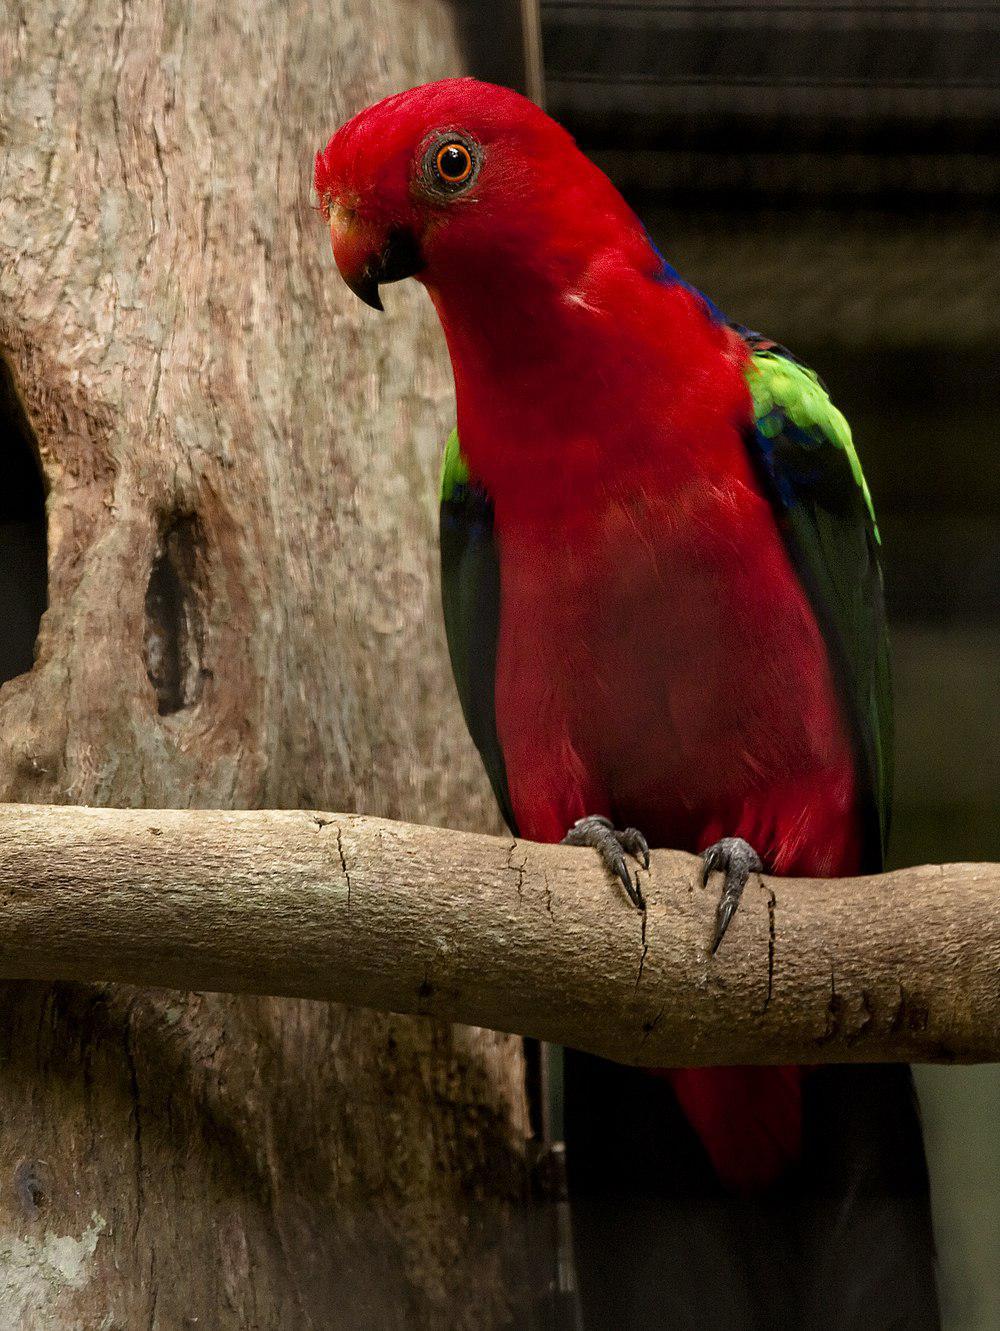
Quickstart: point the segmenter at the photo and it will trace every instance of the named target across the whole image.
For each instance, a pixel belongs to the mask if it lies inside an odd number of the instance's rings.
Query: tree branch
[[[701,887],[696,858],[659,851],[643,884],[649,909],[639,914],[587,851],[342,815],[299,812],[158,811],[0,805],[1,978],[122,982],[144,986],[301,996],[433,1017],[541,1037],[628,1062],[656,1065],[771,1062],[1000,1060],[1000,865],[916,867],[869,879],[752,881],[717,958],[707,955],[719,883]]]

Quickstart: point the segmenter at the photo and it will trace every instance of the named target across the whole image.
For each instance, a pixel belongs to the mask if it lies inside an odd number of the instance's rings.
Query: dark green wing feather
[[[486,492],[472,481],[460,449],[457,431],[453,431],[446,445],[441,474],[440,505],[440,545],[443,610],[451,663],[467,727],[481,755],[506,824],[516,836],[516,826],[511,806],[504,760],[497,734],[495,710],[495,676],[500,600],[499,560],[493,530],[493,506]]]
[[[853,723],[865,821],[863,869],[875,873],[882,868],[890,815],[893,751],[891,677],[877,527],[872,503],[847,422],[831,402],[819,378],[782,348],[742,329],[753,353],[747,375],[755,410],[755,427],[748,435],[748,444],[773,504],[786,545],[828,642],[832,661]]]

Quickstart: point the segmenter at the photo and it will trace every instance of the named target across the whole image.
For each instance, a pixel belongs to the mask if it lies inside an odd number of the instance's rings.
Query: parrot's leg
[[[597,850],[605,867],[621,881],[630,899],[639,910],[646,910],[637,874],[633,880],[625,859],[625,853],[632,855],[648,870],[650,864],[649,849],[645,836],[635,828],[616,830],[609,819],[600,815],[590,815],[577,820],[563,838],[562,844],[589,847]]]
[[[703,865],[702,882],[706,885],[710,875],[715,869],[724,873],[723,890],[717,909],[715,930],[710,953],[715,954],[735,913],[750,874],[763,872],[763,862],[748,842],[738,837],[722,838],[702,852]]]

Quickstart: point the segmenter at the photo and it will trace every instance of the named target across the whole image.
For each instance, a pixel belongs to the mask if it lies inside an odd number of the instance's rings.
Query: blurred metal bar
[[[538,0],[520,0],[521,24],[524,67],[524,82],[526,95],[538,105],[544,108],[545,102],[545,75],[543,55],[540,9]]]

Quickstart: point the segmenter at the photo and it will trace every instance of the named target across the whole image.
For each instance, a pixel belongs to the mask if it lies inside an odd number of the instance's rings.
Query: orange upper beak
[[[338,201],[333,201],[329,211],[331,238],[335,262],[346,285],[363,301],[376,310],[384,309],[379,294],[379,285],[404,279],[420,271],[424,265],[418,242],[407,228],[383,228]]]

